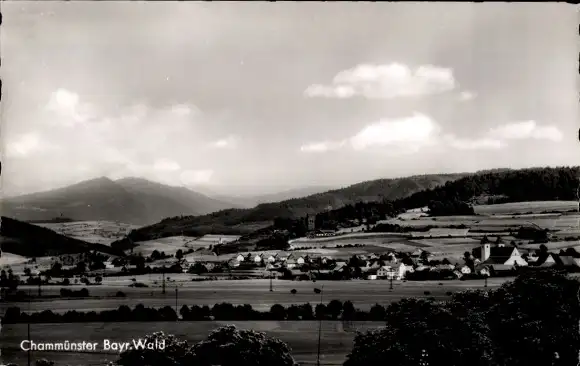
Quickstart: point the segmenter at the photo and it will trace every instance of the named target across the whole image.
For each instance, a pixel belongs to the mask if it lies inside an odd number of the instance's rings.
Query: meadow
[[[255,322],[235,321],[205,321],[199,322],[122,323],[49,324],[35,324],[31,326],[31,338],[36,342],[82,341],[99,342],[99,353],[33,352],[32,359],[46,358],[53,361],[58,365],[66,364],[72,366],[104,365],[118,358],[116,354],[103,352],[101,345],[103,339],[120,342],[128,342],[152,332],[161,331],[175,335],[191,344],[205,339],[210,332],[217,327],[232,324],[241,329],[252,329],[283,340],[291,347],[293,355],[296,361],[307,364],[315,364],[316,358],[319,321],[259,321]],[[352,346],[356,330],[364,331],[382,326],[382,322],[354,322],[346,325],[339,321],[323,321],[321,330],[321,365],[341,365]],[[0,361],[7,363],[13,362],[21,365],[27,362],[27,354],[19,349],[19,344],[27,335],[27,325],[4,325],[0,337],[1,350]]]
[[[121,239],[129,233],[132,229],[136,229],[138,226],[116,222],[108,221],[81,221],[77,222],[53,223],[38,223],[36,225],[50,229],[62,235],[92,243],[108,245],[114,241]]]
[[[323,302],[328,302],[334,299],[344,301],[350,300],[360,310],[368,310],[376,303],[384,305],[408,297],[417,297],[421,298],[432,297],[442,300],[449,298],[448,292],[452,293],[470,288],[484,288],[484,280],[449,280],[440,282],[434,281],[393,281],[393,290],[390,290],[390,281],[382,280],[368,281],[362,280],[340,281],[296,281],[272,280],[273,292],[269,291],[270,280],[265,279],[229,281],[229,280],[166,283],[166,293],[162,294],[161,281],[147,288],[132,288],[125,286],[104,285],[87,287],[91,297],[82,299],[46,299],[17,303],[0,303],[0,313],[10,306],[18,306],[23,311],[35,311],[51,310],[55,312],[65,312],[72,309],[79,311],[98,311],[115,309],[122,305],[133,306],[140,303],[148,307],[176,306],[175,288],[178,288],[177,301],[178,308],[184,305],[207,305],[211,307],[216,303],[226,302],[239,305],[249,304],[258,311],[267,311],[275,304],[288,305],[308,303],[315,304],[321,302],[321,295],[314,293],[314,288],[320,289],[324,286],[322,296]],[[496,287],[513,278],[490,278],[487,283],[490,288]],[[42,291],[44,295],[59,295],[60,286],[45,286]],[[23,290],[35,294],[38,288],[23,286]],[[114,297],[118,290],[127,294],[124,298]],[[291,294],[291,289],[297,289],[297,294]],[[80,285],[69,287],[79,289]]]

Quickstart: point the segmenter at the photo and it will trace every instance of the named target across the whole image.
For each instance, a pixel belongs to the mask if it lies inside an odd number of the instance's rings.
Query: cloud
[[[416,112],[413,116],[404,118],[394,119],[383,119],[367,126],[350,139],[351,146],[356,150],[361,150],[373,147],[383,147],[389,145],[411,144],[417,146],[422,146],[428,144],[433,141],[440,129],[438,125],[434,120],[427,116]]]
[[[563,140],[563,134],[556,126],[550,125],[540,126],[534,121],[524,121],[522,122],[516,122],[496,127],[489,130],[488,135],[495,138],[505,140],[516,140],[529,139],[548,140],[556,142]]]
[[[462,91],[459,95],[459,100],[462,101],[468,101],[473,100],[476,96],[476,94],[472,92],[468,91]]]
[[[207,169],[203,170],[189,170],[183,171],[180,175],[180,180],[183,185],[192,185],[209,183],[214,173],[212,170]]]
[[[65,89],[60,88],[51,94],[49,101],[46,105],[46,109],[56,114],[55,118],[51,123],[70,127],[84,123],[91,119],[91,106],[81,102],[78,94]]]
[[[300,147],[300,151],[305,152],[314,153],[318,153],[325,152],[338,149],[345,145],[346,141],[335,142],[331,141],[324,141],[320,142],[314,142],[306,144]]]
[[[399,63],[377,65],[373,64],[361,64],[347,70],[342,71],[335,75],[330,85],[314,84],[305,89],[304,95],[308,97],[341,98],[351,98],[355,96],[359,96],[371,99],[387,99],[399,97],[419,96],[442,93],[452,90],[457,86],[451,69],[428,65],[420,66],[413,70],[407,66]]]
[[[228,136],[228,137],[221,139],[211,143],[210,147],[216,148],[218,149],[233,148],[237,147],[239,139],[237,137],[233,136]]]
[[[38,134],[34,133],[27,133],[14,138],[9,139],[9,141],[6,145],[6,157],[26,157],[32,154],[50,151],[51,150],[56,150],[58,147],[43,140]]]
[[[142,103],[108,109],[100,104],[85,100],[72,90],[59,89],[47,97],[46,110],[40,115],[34,128],[19,135],[11,131],[3,136],[7,156],[26,159],[15,172],[13,182],[30,180],[31,175],[30,166],[41,166],[50,165],[50,169],[42,170],[35,168],[34,177],[44,189],[53,188],[93,177],[104,176],[115,178],[135,176],[175,185],[183,182],[206,182],[212,179],[213,172],[204,168],[208,167],[208,156],[203,156],[203,146],[207,138],[199,127],[208,118],[192,104],[184,103],[155,107]]]
[[[320,153],[335,150],[348,146],[357,151],[380,147],[393,146],[402,151],[416,151],[425,146],[434,144],[440,129],[439,125],[432,119],[424,114],[416,113],[411,116],[402,118],[392,119],[382,119],[366,126],[353,136],[347,139],[336,141],[329,141],[315,142],[304,145],[299,149],[303,152]]]

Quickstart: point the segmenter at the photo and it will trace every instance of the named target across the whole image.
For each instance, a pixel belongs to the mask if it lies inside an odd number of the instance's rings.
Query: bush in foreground
[[[230,325],[216,329],[204,340],[190,347],[186,341],[182,341],[171,335],[166,335],[161,332],[146,336],[146,342],[160,342],[165,341],[165,349],[136,349],[123,352],[116,364],[120,366],[183,366],[187,365],[206,366],[218,365],[223,366],[294,366],[295,362],[290,353],[292,349],[279,339],[267,337],[265,333],[248,330],[239,330],[234,326]]]
[[[355,339],[353,348],[343,366],[360,366],[384,364],[403,366],[412,366],[424,364],[454,366],[525,366],[534,364],[553,365],[554,355],[558,353],[560,365],[576,365],[580,340],[577,316],[580,312],[576,296],[580,286],[577,280],[558,273],[548,271],[530,273],[519,277],[496,290],[482,291],[469,290],[454,293],[449,301],[437,302],[430,300],[404,299],[387,307],[385,316],[387,325],[383,328],[359,334]],[[422,356],[424,350],[428,356]]]

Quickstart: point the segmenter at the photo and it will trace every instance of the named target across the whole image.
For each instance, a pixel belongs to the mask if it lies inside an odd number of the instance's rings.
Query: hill
[[[271,203],[284,201],[296,198],[304,197],[319,193],[326,192],[333,189],[333,187],[327,186],[308,186],[310,187],[305,187],[290,189],[282,191],[259,195],[246,194],[240,195],[231,195],[215,193],[209,190],[203,191],[206,195],[220,201],[229,202],[234,204],[239,208],[253,208],[259,204],[266,203]]]
[[[1,201],[3,215],[23,221],[39,222],[44,221],[53,221],[59,217],[65,217],[80,221],[118,221],[131,224],[146,225],[160,220],[165,217],[179,215],[201,215],[232,207],[232,204],[216,200],[182,187],[173,187],[137,178],[128,178],[115,181],[103,177],[82,182],[69,186],[49,191],[8,198]]]
[[[68,254],[85,253],[93,250],[102,253],[113,255],[124,256],[123,252],[115,250],[108,246],[99,244],[95,244],[72,238],[61,235],[49,229],[1,216],[0,239],[2,252],[10,253],[26,257],[54,256],[64,254]]]
[[[488,172],[467,176],[457,180],[448,182],[444,185],[419,192],[397,200],[394,203],[395,207],[409,209],[424,207],[435,201],[443,202],[452,200],[457,201],[486,204],[531,201],[576,200],[577,191],[579,186],[580,167],[562,167],[550,168],[546,167],[504,171]]]
[[[251,209],[229,209],[201,216],[171,217],[165,219],[158,223],[132,231],[131,236],[132,241],[141,241],[181,234],[195,236],[214,233],[243,235],[272,225],[275,218],[288,218],[292,219],[354,204],[358,202],[381,202],[385,200],[395,200],[423,190],[433,188],[454,180],[464,177],[470,173],[455,174],[425,175],[402,178],[373,180],[356,184],[343,188],[315,194],[306,197],[287,200],[280,202],[261,204]]]

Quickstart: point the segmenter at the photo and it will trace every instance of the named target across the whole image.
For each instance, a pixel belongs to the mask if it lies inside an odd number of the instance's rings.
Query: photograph
[[[2,1],[0,35],[2,93],[0,112],[0,366],[483,366],[580,366],[580,136],[578,11],[574,4],[560,3],[161,1]]]

